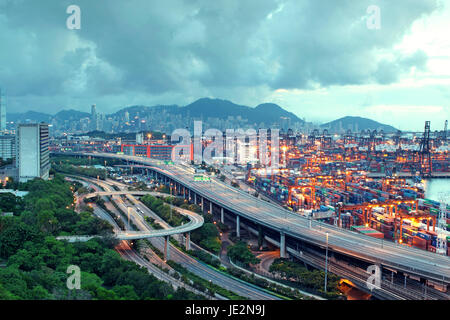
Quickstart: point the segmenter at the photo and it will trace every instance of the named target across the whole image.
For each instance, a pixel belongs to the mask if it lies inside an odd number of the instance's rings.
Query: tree
[[[19,297],[13,294],[4,288],[0,282],[0,300],[18,300],[19,298]]]
[[[31,296],[30,298],[34,300],[40,300],[49,299],[51,296],[47,290],[41,286],[40,285],[36,285],[31,291]]]
[[[100,277],[93,273],[89,273],[87,272],[81,271],[81,287],[82,289],[87,291],[94,295],[96,295],[97,291],[98,288],[102,285],[103,281]]]
[[[241,241],[240,241],[235,244],[231,246],[228,247],[227,254],[229,258],[233,261],[237,261],[242,263],[247,266],[250,264],[256,264],[260,262],[260,259],[256,258],[255,256],[250,250],[245,242]]]
[[[98,287],[96,291],[96,297],[100,300],[118,300],[118,297],[115,291],[106,289],[102,287]]]
[[[120,299],[129,300],[138,300],[139,298],[134,289],[131,285],[118,285],[114,287],[113,286],[113,290],[117,295]]]
[[[37,216],[37,220],[39,228],[44,232],[48,233],[52,233],[56,231],[58,227],[58,221],[55,216],[52,210],[46,209],[43,210],[38,212]]]
[[[7,258],[19,250],[23,245],[26,241],[37,242],[42,241],[42,234],[35,228],[20,221],[19,217],[0,217],[0,257]]]

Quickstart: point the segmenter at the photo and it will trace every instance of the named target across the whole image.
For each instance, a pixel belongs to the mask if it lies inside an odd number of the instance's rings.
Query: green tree
[[[260,262],[261,261],[257,258],[255,256],[250,250],[245,242],[241,241],[240,241],[235,244],[228,247],[227,252],[228,257],[233,261],[237,261],[242,263],[248,266],[250,264],[256,264]]]

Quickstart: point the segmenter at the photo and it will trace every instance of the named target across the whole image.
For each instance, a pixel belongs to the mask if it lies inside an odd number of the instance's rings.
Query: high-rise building
[[[6,103],[4,95],[1,88],[0,89],[0,132],[5,131],[6,131]]]
[[[37,124],[19,124],[16,131],[16,163],[18,171],[18,178],[19,182],[25,182],[34,178],[39,177],[43,179],[48,179],[50,167],[49,154],[49,128],[48,124],[41,123]]]
[[[136,133],[136,144],[140,145],[144,143],[144,136],[142,132],[138,133]]]
[[[96,111],[96,106],[94,103],[91,107],[91,123],[90,128],[93,132],[94,131],[98,130],[99,124],[99,117]]]
[[[96,106],[94,103],[91,107],[91,119],[95,119],[96,117]]]
[[[0,156],[3,160],[7,160],[15,158],[16,154],[15,149],[15,136],[13,135],[0,135]]]

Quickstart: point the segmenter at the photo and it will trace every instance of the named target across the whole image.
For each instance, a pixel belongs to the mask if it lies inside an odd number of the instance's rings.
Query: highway
[[[172,227],[160,230],[154,230],[148,229],[145,231],[133,231],[129,230],[125,231],[118,231],[115,233],[115,237],[120,240],[134,240],[155,237],[161,237],[190,232],[202,226],[204,222],[204,220],[202,216],[190,211],[179,209],[180,213],[188,217],[191,220],[187,223],[177,227]],[[130,191],[126,190],[118,191],[114,191],[110,190],[91,193],[86,195],[84,198],[89,199],[98,196],[105,196],[132,195],[136,194],[141,195],[151,194],[157,196],[167,196],[167,194],[156,193],[154,192]],[[137,219],[133,216],[129,216],[135,224],[140,224],[142,228],[148,227],[146,223]],[[80,237],[78,236],[67,236],[65,237],[60,237],[60,239],[71,241],[79,241]],[[117,203],[126,214],[129,209],[124,205],[122,199]],[[96,213],[110,222],[114,220],[111,217],[105,213],[104,214]],[[107,188],[103,182],[102,187]],[[88,240],[88,236],[84,237]],[[113,225],[115,225],[114,221]]]
[[[217,285],[233,292],[241,296],[254,300],[279,300],[279,298],[256,287],[243,281],[232,278],[229,276],[213,269],[205,264],[191,257],[171,244],[170,245],[170,259],[178,263],[184,267],[189,271],[202,278],[208,280]],[[152,211],[144,205],[133,196],[134,191],[124,193],[134,206],[135,209],[139,208],[143,213],[143,215],[136,210],[132,210],[130,218],[137,227],[145,232],[150,232],[154,231],[144,220],[144,216],[148,216],[153,218],[161,224],[165,228],[172,228]],[[95,183],[100,185],[107,192],[114,192],[109,186],[113,184],[122,189],[125,187],[119,183],[109,180],[107,181],[95,181]],[[164,239],[160,237],[152,237],[148,239],[156,248],[163,252],[164,247]],[[114,200],[124,212],[128,211],[122,199],[118,198]],[[176,209],[182,213],[193,212],[176,207]],[[164,196],[168,196],[166,193]]]
[[[154,264],[146,260],[130,247],[127,241],[122,240],[115,248],[118,253],[125,259],[132,261],[141,266],[146,268],[150,273],[160,280],[169,283],[176,289],[182,287],[192,292],[206,297],[210,299],[211,297],[200,291],[186,284],[180,280],[175,278],[170,274],[163,271]],[[95,205],[93,205],[94,210],[94,214],[112,224],[116,234],[120,232],[120,228],[111,216],[102,209]],[[56,237],[60,240],[73,241],[87,241],[93,237],[79,236],[70,236],[68,237]],[[167,263],[166,265],[152,250],[151,253],[158,265],[169,270],[172,273],[177,272],[170,267]],[[100,181],[95,181],[96,184],[104,189],[105,197],[108,193],[113,192],[108,184]],[[82,183],[83,185],[88,186],[86,181],[90,182],[89,186],[98,189],[90,179],[84,178],[71,179],[76,180]],[[111,206],[110,210],[120,216],[115,207]],[[110,204],[109,201],[104,204]],[[84,196],[79,198],[84,198]]]
[[[121,243],[116,247],[116,251],[124,258],[128,260],[132,261],[141,266],[146,268],[150,273],[160,280],[170,284],[176,289],[182,287],[194,293],[210,298],[205,293],[185,284],[185,283],[180,280],[174,278],[154,265],[143,258],[138,254],[130,247],[126,241],[121,241]]]
[[[362,235],[317,221],[311,221],[297,214],[273,204],[258,199],[246,193],[231,187],[215,179],[208,182],[194,181],[192,172],[176,165],[166,165],[152,159],[131,156],[101,153],[83,153],[94,157],[117,158],[150,166],[152,170],[156,171],[187,187],[199,195],[231,212],[275,230],[284,232],[286,235],[325,247],[326,243],[326,233],[328,233],[328,245],[330,249],[367,261],[410,273],[425,276],[430,279],[450,283],[450,258],[407,246]]]

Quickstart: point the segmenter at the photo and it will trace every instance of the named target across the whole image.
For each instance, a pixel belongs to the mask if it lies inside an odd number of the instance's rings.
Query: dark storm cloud
[[[209,92],[257,90],[257,86],[266,86],[272,89],[371,83],[393,83],[412,67],[424,68],[427,58],[423,51],[404,56],[392,49],[402,38],[415,20],[437,8],[436,0],[381,1],[315,0],[193,1],[174,0],[156,1],[141,0],[79,1],[16,1],[0,0],[0,84],[7,87],[10,94],[17,96],[34,95],[46,97],[45,101],[51,101],[50,96],[84,96],[93,98],[105,95],[135,95],[140,94],[159,95],[169,93],[193,96]],[[82,13],[81,30],[66,30],[66,7],[71,4],[79,5]],[[381,7],[381,30],[369,30],[364,19],[367,7],[374,3]]]

